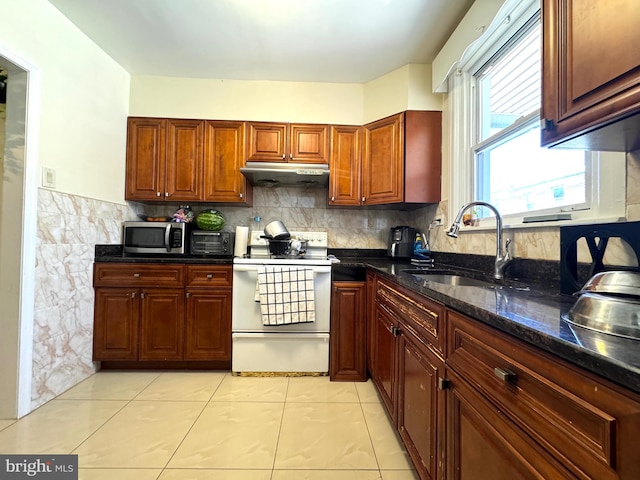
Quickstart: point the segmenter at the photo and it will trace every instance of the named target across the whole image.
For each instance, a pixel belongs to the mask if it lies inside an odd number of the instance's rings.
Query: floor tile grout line
[[[131,404],[133,400],[125,401],[125,404],[123,405],[98,427],[91,433],[80,442],[76,447],[71,450],[70,454],[72,454],[92,437],[106,425],[110,421],[118,414],[130,404]],[[78,464],[79,462],[79,455],[78,457]],[[97,401],[95,400],[88,400],[91,401]],[[103,399],[98,401],[104,401]]]
[[[270,480],[274,479],[273,478],[278,450],[283,424],[286,407],[288,402],[287,401],[291,380],[288,376],[287,378],[283,406],[280,421],[277,438],[276,439],[276,443],[274,453],[270,477]]]
[[[191,431],[197,422],[201,417],[209,404],[209,402],[204,402],[203,408],[200,412],[196,417],[191,425],[184,435],[182,439],[178,444],[173,452],[163,467],[161,467],[161,471],[160,476],[166,470],[169,464],[174,457],[176,453],[180,448]]]

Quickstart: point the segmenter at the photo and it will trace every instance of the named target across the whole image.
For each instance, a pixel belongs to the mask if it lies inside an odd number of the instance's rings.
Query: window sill
[[[608,223],[624,222],[627,219],[623,217],[609,217],[607,218],[590,219],[586,218],[567,220],[539,222],[524,223],[518,222],[510,222],[503,220],[503,230],[513,230],[528,229],[543,228],[547,229],[555,227],[583,225],[594,225]],[[483,224],[476,226],[461,226],[459,233],[464,234],[476,232],[480,232],[495,231],[496,227],[495,222]]]

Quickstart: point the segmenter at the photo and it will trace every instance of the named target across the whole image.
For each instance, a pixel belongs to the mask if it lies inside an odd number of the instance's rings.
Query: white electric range
[[[237,374],[328,374],[329,361],[330,308],[331,286],[331,260],[327,258],[328,237],[326,232],[291,232],[291,239],[308,241],[304,255],[273,256],[269,253],[268,242],[261,231],[251,231],[249,256],[233,258],[232,334],[232,373]],[[256,296],[258,273],[261,269],[273,266],[302,268],[312,270],[315,313],[315,321],[307,323],[295,323],[283,325],[265,325]]]

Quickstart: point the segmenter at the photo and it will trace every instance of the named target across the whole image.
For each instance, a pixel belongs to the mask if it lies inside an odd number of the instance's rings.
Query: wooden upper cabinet
[[[204,126],[205,130],[204,161],[204,194],[202,200],[210,202],[241,203],[251,205],[252,201],[252,188],[240,171],[245,161],[245,123],[232,121],[206,121]]]
[[[640,30],[637,23],[640,18],[640,3],[636,0],[618,0],[613,3],[582,0],[544,0],[542,4],[543,20],[543,118],[542,145],[551,146],[560,144],[564,147],[597,150],[632,151],[640,148]]]
[[[324,164],[329,163],[329,129],[328,125],[303,124],[290,124],[289,147],[289,162],[310,163]]]
[[[204,122],[200,120],[168,119],[166,167],[166,200],[197,201],[202,199],[204,126]]]
[[[404,114],[399,114],[365,125],[365,141],[362,180],[363,204],[368,205],[395,203],[403,202],[404,164]]]
[[[275,123],[263,122],[248,122],[248,146],[247,161],[317,163],[322,164],[328,163],[329,143],[329,125]]]
[[[357,206],[361,204],[361,162],[362,127],[354,126],[331,126],[330,170],[329,185],[329,205],[352,206]]]
[[[286,162],[287,137],[288,131],[287,124],[272,123],[264,122],[251,122],[247,124],[248,132],[248,144],[247,161]]]
[[[439,203],[441,196],[441,142],[442,132],[440,111],[406,111],[365,125],[362,171],[362,205],[371,205],[401,203]]]
[[[127,141],[126,176],[125,199],[142,201],[149,200],[162,200],[165,192],[165,186],[166,130],[167,120],[154,118],[128,118]]]
[[[198,120],[143,118],[128,118],[126,180],[125,198],[129,200],[142,201],[199,201],[202,194],[203,146],[204,121]]]

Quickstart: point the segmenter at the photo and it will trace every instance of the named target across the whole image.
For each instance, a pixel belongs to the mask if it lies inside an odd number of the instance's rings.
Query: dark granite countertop
[[[450,308],[490,325],[633,391],[640,393],[640,341],[633,340],[595,332],[576,326],[572,326],[560,317],[571,308],[575,301],[573,296],[561,294],[557,291],[532,286],[526,290],[521,282],[510,281],[485,287],[451,285],[427,281],[402,270],[415,269],[408,261],[394,262],[389,259],[378,257],[369,258],[340,256],[336,255],[341,261],[337,265],[343,267],[362,267],[369,268],[402,286],[440,302]],[[472,272],[453,265],[437,264],[435,268],[451,270],[477,277],[479,272]],[[491,278],[483,278],[491,282]]]
[[[192,255],[124,255],[122,245],[95,245],[95,257],[94,261],[100,263],[108,262],[127,263],[167,263],[202,264],[232,264],[233,257],[229,256],[225,257],[198,256]]]

